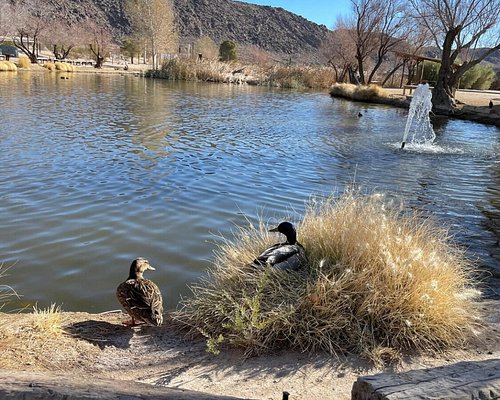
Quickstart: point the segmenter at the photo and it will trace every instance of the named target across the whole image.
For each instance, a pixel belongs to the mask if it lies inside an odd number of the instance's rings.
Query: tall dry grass
[[[384,97],[389,97],[389,93],[381,87],[377,85],[358,85],[343,83],[335,83],[330,89],[330,94],[335,97],[340,97],[360,101],[369,101],[377,98]]]
[[[212,350],[223,342],[242,348],[250,355],[284,346],[310,352],[321,350],[333,353],[354,352],[378,361],[387,356],[393,357],[408,349],[435,352],[461,344],[466,340],[474,323],[474,297],[479,294],[474,288],[471,265],[462,251],[453,244],[447,231],[418,213],[404,212],[380,196],[365,196],[351,192],[339,197],[311,203],[298,227],[299,238],[308,253],[308,263],[299,272],[286,272],[269,269],[257,271],[246,265],[265,247],[276,241],[263,226],[243,228],[231,241],[226,240],[220,247],[207,277],[191,287],[192,295],[182,300],[173,319],[194,333],[203,334]]]
[[[262,77],[262,82],[274,87],[291,88],[299,89],[304,88],[330,88],[335,82],[333,69],[329,68],[324,68],[297,66],[275,66],[267,70],[266,70]]]
[[[53,303],[49,307],[43,308],[39,308],[36,304],[33,308],[33,317],[32,326],[35,331],[46,334],[52,334],[57,335],[62,333],[62,311],[61,307]]]
[[[10,286],[6,284],[0,284],[0,311],[14,298],[19,298],[19,297],[15,290]],[[10,267],[6,267],[2,262],[0,265],[0,282],[5,278]]]
[[[56,70],[63,72],[73,72],[75,71],[75,67],[73,65],[63,62],[55,62],[54,65]],[[50,68],[49,70],[51,70]]]
[[[159,71],[149,71],[147,76],[157,78],[174,80],[200,81],[225,83],[232,82],[237,83],[241,78],[232,72],[237,69],[234,64],[230,64],[207,59],[199,60],[188,58],[175,58],[165,62]]]
[[[31,68],[31,63],[30,58],[24,55],[22,55],[19,57],[18,64],[19,68],[27,69]]]
[[[0,61],[0,71],[9,72],[13,72],[17,71],[17,67],[15,64],[15,63],[8,61]]]

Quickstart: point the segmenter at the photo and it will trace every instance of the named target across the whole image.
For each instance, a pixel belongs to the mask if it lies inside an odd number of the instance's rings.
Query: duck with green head
[[[277,243],[268,248],[259,255],[250,265],[255,268],[261,269],[268,265],[275,268],[283,270],[298,270],[306,259],[306,256],[304,248],[297,240],[297,234],[293,225],[289,222],[282,222],[276,227],[268,231],[271,232],[279,232],[286,236],[286,241],[281,243]]]
[[[132,320],[124,322],[124,325],[131,326],[135,326],[143,323],[155,326],[160,326],[163,321],[163,316],[162,295],[157,285],[153,282],[147,279],[143,278],[143,273],[147,270],[156,270],[149,263],[149,261],[143,258],[137,258],[131,264],[128,278],[118,286],[116,293],[118,300],[130,316]]]

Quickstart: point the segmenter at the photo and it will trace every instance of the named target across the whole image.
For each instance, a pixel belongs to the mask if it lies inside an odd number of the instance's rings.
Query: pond
[[[500,254],[498,245],[500,226],[500,130],[495,127],[457,120],[434,120],[437,145],[433,150],[399,149],[406,121],[407,110],[331,99],[325,92],[273,90],[258,87],[159,81],[121,75],[73,74],[67,81],[52,73],[0,73],[0,168],[0,263],[12,267],[0,284],[11,284],[22,296],[15,306],[37,303],[43,308],[55,302],[65,310],[97,312],[120,308],[115,298],[115,287],[126,278],[131,261],[138,256],[148,258],[157,271],[148,274],[162,289],[167,309],[174,308],[182,295],[190,293],[186,285],[195,281],[207,270],[220,235],[229,239],[237,227],[262,219],[270,226],[286,217],[298,222],[310,197],[342,193],[346,187],[354,183],[367,193],[378,192],[404,199],[408,207],[423,210],[450,227],[458,243],[467,247],[468,255],[492,273],[488,295],[499,297]]]

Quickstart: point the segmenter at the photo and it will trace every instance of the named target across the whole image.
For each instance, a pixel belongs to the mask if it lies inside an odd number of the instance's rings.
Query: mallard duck
[[[128,279],[118,286],[116,294],[119,301],[131,317],[131,321],[125,321],[123,325],[134,326],[144,323],[156,326],[160,326],[163,321],[163,316],[162,295],[157,285],[153,282],[142,277],[145,270],[156,270],[149,263],[149,261],[143,258],[138,258],[131,263]]]
[[[267,265],[284,270],[297,270],[301,265],[305,259],[305,251],[302,245],[297,240],[296,230],[290,222],[281,222],[277,227],[269,230],[269,232],[279,232],[285,235],[287,240],[285,242],[275,244],[267,249],[258,256],[250,265],[255,268],[261,269]]]

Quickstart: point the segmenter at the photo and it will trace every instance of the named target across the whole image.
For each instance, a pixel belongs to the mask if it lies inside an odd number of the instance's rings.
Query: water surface
[[[0,129],[0,261],[7,265],[15,264],[6,280],[23,296],[20,304],[38,302],[41,307],[56,301],[66,310],[101,311],[118,308],[114,292],[118,283],[126,278],[131,260],[138,256],[146,257],[158,270],[149,275],[163,290],[167,308],[174,308],[182,294],[188,294],[187,284],[197,279],[209,265],[219,234],[229,238],[236,226],[257,221],[260,215],[272,225],[286,216],[298,221],[310,196],[339,193],[354,182],[368,192],[382,192],[405,199],[409,207],[425,210],[450,226],[460,244],[467,247],[469,256],[479,261],[481,265],[499,273],[500,163],[500,133],[497,127],[444,119],[434,121],[437,145],[431,148],[407,147],[404,152],[399,149],[408,111],[331,99],[326,93],[271,90],[254,87],[154,81],[134,77],[74,74],[62,81],[57,74],[0,74],[0,108],[3,114]]]

